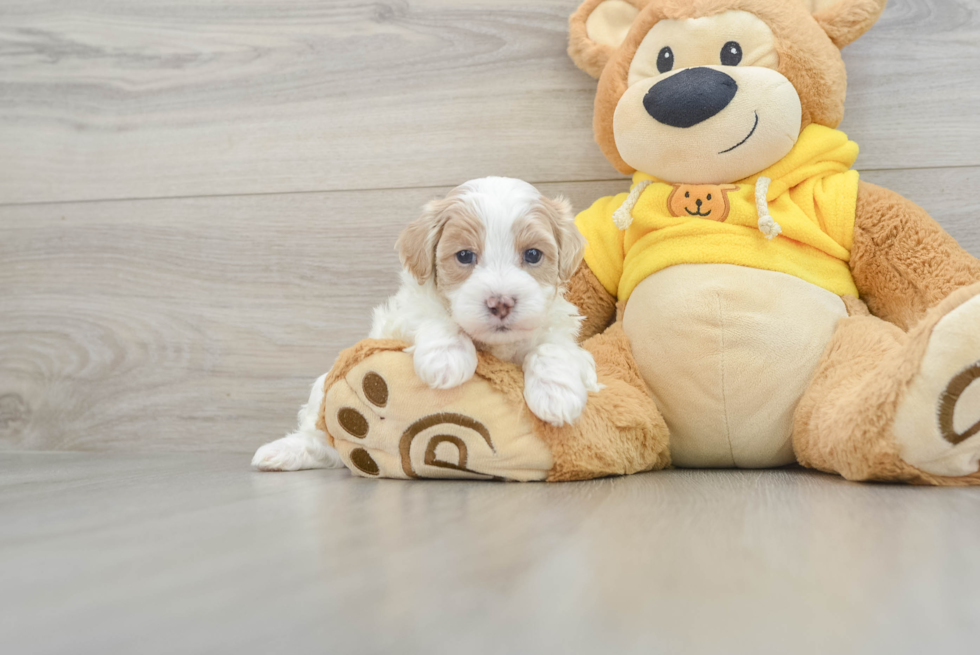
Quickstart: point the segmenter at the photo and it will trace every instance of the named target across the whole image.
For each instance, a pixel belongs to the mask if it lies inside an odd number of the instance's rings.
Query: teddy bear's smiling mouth
[[[754,112],[755,116],[755,121],[753,126],[751,130],[747,136],[741,141],[732,147],[722,151],[717,154],[724,154],[730,152],[734,150],[745,143],[753,135],[757,128],[759,123],[759,119],[758,112]]]
[[[685,207],[685,210],[689,215],[694,216],[706,217],[711,214],[712,210],[708,210],[705,214],[700,212],[700,208],[696,211],[692,211]]]

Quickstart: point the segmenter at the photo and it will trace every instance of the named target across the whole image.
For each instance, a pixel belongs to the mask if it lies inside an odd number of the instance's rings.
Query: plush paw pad
[[[324,405],[324,421],[342,459],[352,472],[363,477],[504,479],[527,480],[543,479],[552,466],[551,453],[535,434],[527,416],[503,395],[493,390],[485,379],[474,378],[461,386],[446,390],[433,389],[415,375],[413,356],[399,351],[387,351],[369,356],[327,390]]]
[[[895,433],[903,460],[933,475],[962,476],[976,473],[980,467],[980,297],[974,297],[942,318],[933,330],[918,374],[910,386],[896,414]]]
[[[941,436],[954,447],[980,433],[980,384],[973,384],[980,379],[980,360],[953,377],[940,397],[938,417]]]

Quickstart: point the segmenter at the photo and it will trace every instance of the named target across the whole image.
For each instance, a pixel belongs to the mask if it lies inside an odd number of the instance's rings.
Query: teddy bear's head
[[[721,184],[743,179],[771,166],[789,153],[804,128],[812,123],[834,128],[842,121],[847,78],[840,49],[863,34],[879,17],[887,0],[586,0],[571,17],[569,54],[580,68],[599,79],[594,118],[594,135],[608,160],[624,174],[638,170],[669,182],[692,184]]]

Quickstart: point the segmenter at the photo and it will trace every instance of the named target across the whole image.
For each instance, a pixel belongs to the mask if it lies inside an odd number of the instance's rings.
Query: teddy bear
[[[586,0],[570,18],[569,54],[580,69],[599,79],[594,110],[594,138],[612,166],[633,178],[628,192],[598,200],[575,220],[588,242],[583,263],[568,284],[567,295],[584,316],[580,341],[595,359],[601,390],[591,394],[582,416],[572,425],[552,426],[536,419],[524,406],[521,369],[481,353],[475,377],[455,390],[432,390],[417,379],[402,342],[366,340],[343,352],[327,377],[318,424],[354,474],[369,477],[564,481],[676,467],[772,468],[795,463],[851,479],[943,485],[980,485],[980,265],[922,209],[898,194],[863,181],[853,167],[859,147],[837,128],[843,116],[847,74],[839,51],[875,24],[887,0]]]

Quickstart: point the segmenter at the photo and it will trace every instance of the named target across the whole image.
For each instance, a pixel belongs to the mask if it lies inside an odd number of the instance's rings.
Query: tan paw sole
[[[432,390],[416,377],[411,356],[402,352],[388,351],[372,355],[353,367],[344,378],[327,390],[324,406],[324,421],[339,453],[353,473],[366,477],[413,478],[500,479],[523,481],[544,480],[553,465],[552,453],[534,432],[532,420],[523,404],[517,407],[482,378],[476,377],[456,389]]]
[[[894,430],[902,458],[917,468],[935,475],[959,477],[977,472],[980,467],[980,297],[974,297],[953,310],[936,324],[929,339],[929,343],[918,374],[910,386],[896,414]]]

